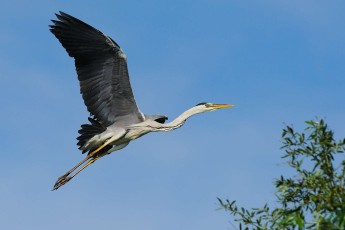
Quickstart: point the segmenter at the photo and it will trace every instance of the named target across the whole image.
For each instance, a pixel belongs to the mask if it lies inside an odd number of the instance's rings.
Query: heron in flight
[[[63,12],[56,14],[57,20],[52,20],[53,25],[50,25],[50,30],[56,37],[67,51],[68,55],[74,58],[77,73],[80,84],[80,91],[88,111],[90,112],[89,123],[81,125],[77,144],[82,152],[88,154],[85,158],[57,180],[53,188],[54,191],[69,181],[79,173],[100,158],[110,153],[121,149],[127,146],[129,142],[138,138],[150,132],[164,132],[176,129],[182,126],[189,117],[196,114],[212,111],[219,109],[232,107],[234,105],[226,104],[200,103],[184,112],[170,123],[164,123],[168,118],[164,115],[148,115],[141,112],[136,104],[130,83],[127,65],[126,56],[118,44],[108,36],[93,27],[74,17]]]

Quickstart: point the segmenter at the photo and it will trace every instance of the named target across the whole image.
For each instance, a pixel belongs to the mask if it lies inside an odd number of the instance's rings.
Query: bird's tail
[[[89,117],[88,120],[89,120],[91,124],[85,124],[81,125],[81,129],[77,132],[81,135],[77,137],[78,142],[77,145],[78,145],[80,150],[82,150],[82,148],[90,139],[96,135],[101,133],[105,131],[106,129],[107,128],[100,123],[100,122],[93,118]],[[84,153],[89,150],[83,150],[83,154]]]

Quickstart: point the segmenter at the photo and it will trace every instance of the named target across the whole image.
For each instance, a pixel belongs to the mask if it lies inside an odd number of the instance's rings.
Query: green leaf
[[[219,198],[217,198],[220,205],[230,212],[230,213],[239,224],[240,229],[328,229],[332,230],[339,229],[345,229],[345,158],[344,154],[345,148],[345,138],[338,141],[335,140],[333,131],[329,129],[326,123],[322,119],[318,121],[306,121],[307,128],[302,132],[297,132],[289,126],[282,130],[283,143],[281,149],[285,150],[281,157],[287,160],[288,165],[295,173],[291,176],[281,176],[273,181],[276,187],[277,204],[272,208],[266,204],[261,208],[246,209],[242,207],[238,208],[234,201],[225,203]]]

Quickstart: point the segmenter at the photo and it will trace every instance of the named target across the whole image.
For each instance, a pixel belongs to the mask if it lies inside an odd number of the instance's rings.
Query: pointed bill
[[[212,104],[212,107],[215,109],[230,108],[234,106],[233,104]]]

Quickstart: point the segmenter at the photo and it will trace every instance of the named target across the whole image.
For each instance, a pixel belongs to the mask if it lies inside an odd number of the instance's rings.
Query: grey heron
[[[118,44],[112,39],[95,28],[72,16],[60,11],[56,16],[58,20],[52,20],[53,25],[50,25],[50,30],[60,42],[67,52],[69,56],[74,58],[77,73],[80,84],[80,92],[88,111],[90,112],[89,123],[81,125],[77,139],[79,148],[83,153],[88,153],[85,158],[57,180],[53,188],[54,191],[69,181],[80,172],[100,158],[110,153],[121,149],[127,146],[129,142],[138,138],[150,132],[163,132],[173,130],[181,127],[190,116],[201,113],[219,109],[232,107],[234,105],[226,104],[200,103],[184,112],[170,123],[164,123],[168,118],[164,115],[147,115],[142,113],[138,108],[131,88],[127,66],[126,56]]]

